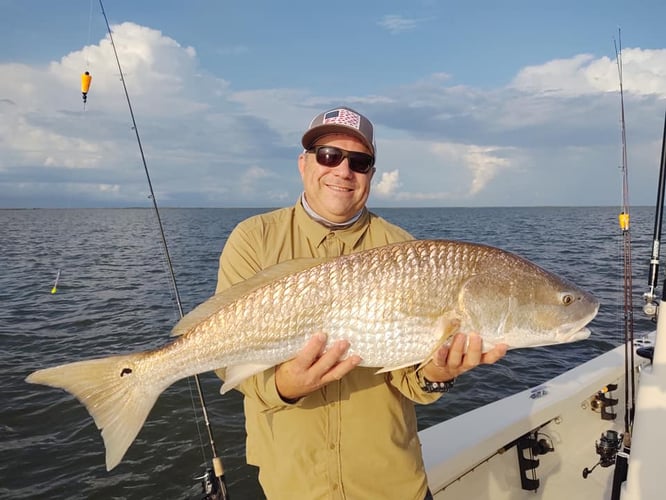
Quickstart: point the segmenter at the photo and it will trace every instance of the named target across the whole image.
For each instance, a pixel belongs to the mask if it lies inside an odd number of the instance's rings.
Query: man
[[[440,348],[431,361],[417,371],[416,366],[378,375],[375,368],[357,367],[361,360],[355,355],[344,357],[350,343],[341,340],[324,352],[326,332],[313,332],[313,336],[295,358],[244,381],[239,387],[244,396],[247,437],[247,462],[259,467],[259,480],[268,499],[383,499],[422,500],[430,497],[417,432],[415,403],[433,403],[443,394],[456,376],[482,363],[493,363],[506,353],[506,345],[482,354],[480,336],[470,334],[468,351],[464,353],[466,335],[457,334],[450,346]],[[372,124],[367,118],[350,108],[341,107],[316,115],[302,139],[303,151],[298,158],[298,167],[305,190],[296,205],[253,217],[240,223],[231,234],[221,255],[217,291],[223,290],[274,264],[295,258],[337,256],[396,242],[413,239],[409,233],[368,211],[366,205],[374,172],[375,146]]]

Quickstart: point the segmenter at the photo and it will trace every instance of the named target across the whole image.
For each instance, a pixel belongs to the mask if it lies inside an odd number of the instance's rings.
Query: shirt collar
[[[359,210],[355,215],[345,222],[339,223],[332,222],[323,217],[315,212],[308,204],[304,192],[301,196],[301,203],[306,213],[315,221],[329,229],[336,230],[345,229],[352,226],[362,216],[364,209]]]
[[[309,240],[317,246],[321,245],[331,233],[342,240],[341,241],[353,249],[369,228],[370,216],[367,208],[363,208],[356,219],[350,226],[342,228],[333,228],[327,227],[310,216],[303,205],[301,196],[295,208],[295,218],[297,223],[303,230]]]

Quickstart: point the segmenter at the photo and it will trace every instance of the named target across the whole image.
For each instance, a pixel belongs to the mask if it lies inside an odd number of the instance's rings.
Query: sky
[[[466,0],[339,0],[335,2],[196,0],[108,0],[104,2],[151,180],[159,205],[183,207],[274,207],[294,204],[303,188],[297,168],[301,136],[312,118],[321,111],[343,105],[364,113],[375,125],[377,160],[369,206],[565,206],[618,205],[622,204],[622,158],[620,81],[614,47],[621,46],[630,206],[654,204],[666,107],[666,40],[661,23],[666,17],[664,0],[558,0]],[[150,206],[149,191],[135,131],[99,1],[0,0],[0,208]],[[80,75],[87,70],[94,76],[85,108],[80,93]]]

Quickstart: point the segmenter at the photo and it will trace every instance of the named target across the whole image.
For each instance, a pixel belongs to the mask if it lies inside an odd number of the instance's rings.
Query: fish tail
[[[73,395],[87,408],[103,438],[106,450],[106,470],[111,470],[118,464],[137,435],[160,394],[161,390],[140,374],[141,370],[137,369],[138,361],[144,354],[132,354],[81,361],[35,371],[26,378],[27,382],[64,389]]]

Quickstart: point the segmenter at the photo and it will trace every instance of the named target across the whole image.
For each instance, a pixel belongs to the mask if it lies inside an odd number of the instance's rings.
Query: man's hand
[[[492,364],[502,358],[507,352],[507,344],[498,344],[491,350],[485,353],[482,352],[482,338],[477,334],[466,335],[458,333],[454,337],[451,343],[442,347],[435,352],[433,359],[424,366],[421,370],[422,375],[430,381],[435,382],[448,381],[481,364]],[[469,345],[465,353],[466,337],[469,337]]]
[[[327,339],[326,333],[318,332],[311,338],[295,358],[277,366],[275,372],[275,382],[279,395],[287,402],[293,402],[333,381],[338,380],[348,373],[362,361],[358,355],[352,355],[345,359],[341,359],[345,354],[350,345],[348,341],[337,341],[327,351],[323,352]]]

